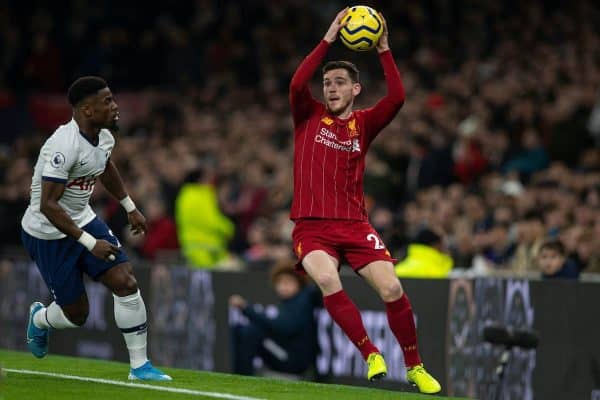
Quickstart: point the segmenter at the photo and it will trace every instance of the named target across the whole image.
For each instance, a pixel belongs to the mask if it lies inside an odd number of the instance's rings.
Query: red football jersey
[[[380,60],[382,64],[387,85],[387,94],[372,108],[353,111],[349,118],[343,120],[329,113],[324,104],[314,99],[310,92],[309,81],[325,57],[329,44],[323,40],[303,61],[293,76],[290,86],[290,101],[294,123],[294,194],[291,211],[291,219],[308,218],[325,218],[359,220],[367,220],[364,197],[363,180],[365,165],[365,155],[373,139],[395,116],[403,104],[405,96],[401,78],[390,51],[380,52]]]

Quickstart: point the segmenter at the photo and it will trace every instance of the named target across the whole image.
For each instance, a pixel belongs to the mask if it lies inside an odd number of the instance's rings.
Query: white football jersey
[[[30,204],[22,219],[22,227],[30,235],[40,239],[59,239],[66,236],[53,225],[40,211],[40,205],[42,181],[47,180],[64,183],[66,188],[58,203],[80,228],[92,221],[95,217],[95,213],[90,206],[89,202],[97,177],[103,173],[115,143],[114,139],[109,130],[105,129],[100,130],[97,144],[93,144],[82,134],[76,121],[72,119],[69,123],[60,126],[47,140],[42,147],[34,171],[31,187],[31,197]]]

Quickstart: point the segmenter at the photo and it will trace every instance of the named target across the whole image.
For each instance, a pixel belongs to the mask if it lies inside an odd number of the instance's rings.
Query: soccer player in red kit
[[[336,17],[321,42],[303,61],[293,76],[290,86],[290,100],[295,131],[294,176],[294,194],[290,218],[296,222],[293,233],[294,249],[299,260],[299,267],[315,280],[323,295],[324,305],[332,317],[358,349],[368,364],[368,379],[373,380],[387,375],[385,361],[366,333],[359,311],[343,289],[338,272],[340,260],[345,259],[352,268],[372,285],[384,302],[390,327],[402,349],[408,372],[406,378],[424,393],[438,393],[441,389],[440,384],[424,369],[418,352],[416,330],[410,303],[394,271],[394,261],[378,234],[369,223],[365,207],[363,184],[366,152],[373,139],[395,116],[403,104],[405,96],[401,78],[389,48],[387,27],[384,20],[384,31],[377,46],[387,85],[387,94],[374,107],[363,110],[353,110],[354,99],[361,91],[357,68],[348,61],[332,61],[323,66],[323,93],[325,104],[318,101],[310,94],[309,83],[343,25],[341,21],[347,10],[342,10]]]

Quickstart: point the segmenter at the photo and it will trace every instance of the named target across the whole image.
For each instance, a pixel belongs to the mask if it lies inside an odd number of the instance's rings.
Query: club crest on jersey
[[[59,152],[57,152],[52,155],[51,160],[51,164],[54,168],[58,168],[65,164],[66,159],[63,153]]]
[[[359,131],[356,125],[356,120],[354,117],[348,124],[348,134],[350,138],[358,137],[359,135]]]
[[[334,120],[326,116],[325,117],[321,119],[321,123],[322,122],[328,126],[331,126],[333,124]]]

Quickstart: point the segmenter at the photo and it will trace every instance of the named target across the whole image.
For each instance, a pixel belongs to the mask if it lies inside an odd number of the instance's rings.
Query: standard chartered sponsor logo
[[[336,134],[323,127],[320,131],[320,133],[316,135],[315,140],[318,144],[319,143],[323,144],[336,150],[346,151],[347,152],[351,152],[353,148],[351,140],[341,141],[337,138]]]
[[[336,150],[340,150],[342,151],[349,152],[352,150],[352,146],[345,146],[327,139],[320,135],[315,136],[315,142],[323,144]]]

